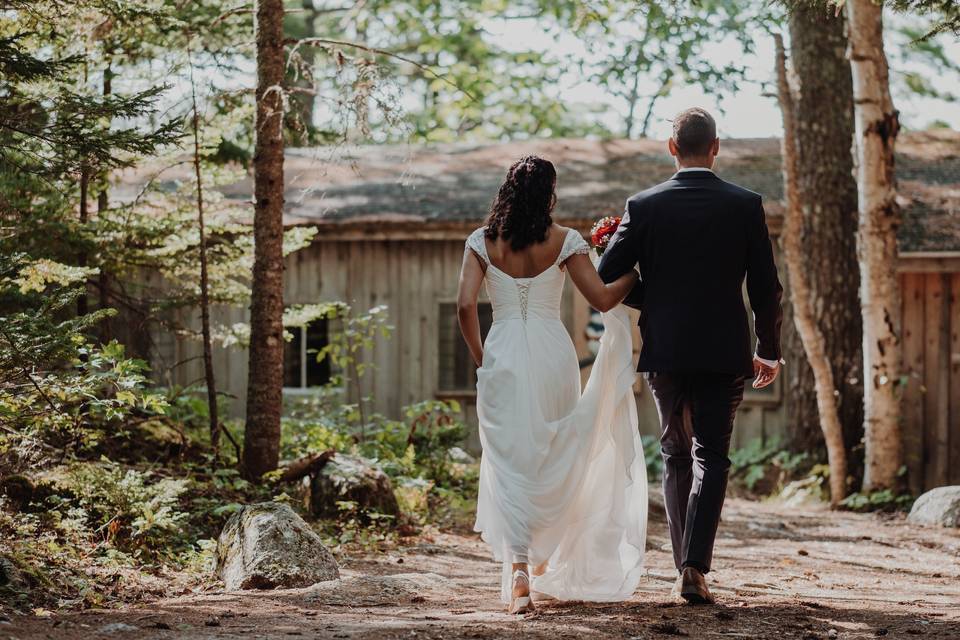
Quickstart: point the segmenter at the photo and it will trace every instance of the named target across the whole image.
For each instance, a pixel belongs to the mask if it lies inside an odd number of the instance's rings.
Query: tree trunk
[[[111,274],[101,260],[99,279],[99,309],[111,308]],[[97,200],[97,217],[102,221],[107,214],[109,206],[109,194],[105,184],[99,192]],[[112,79],[114,75],[109,57],[103,76],[102,95],[106,97],[112,94]],[[102,319],[100,325],[100,335],[102,343],[107,343],[114,337],[113,324],[109,316]],[[101,176],[106,184],[107,176]]]
[[[193,162],[196,181],[196,198],[198,222],[200,270],[201,323],[203,347],[204,375],[207,389],[209,429],[211,448],[215,463],[218,459],[220,448],[220,426],[218,412],[216,384],[212,356],[212,339],[210,321],[209,279],[208,270],[207,237],[205,232],[204,199],[201,158],[200,122],[193,71],[192,58],[190,58],[190,69],[191,93],[193,114],[192,121],[192,130],[194,142]]]
[[[857,193],[850,147],[854,131],[852,76],[845,54],[846,42],[844,19],[829,9],[802,5],[790,12],[790,45],[798,171],[797,186],[802,218],[800,229],[802,261],[809,285],[814,321],[823,335],[838,396],[837,401],[850,468],[858,467],[863,424],[862,321],[859,311],[859,279],[856,249]],[[813,373],[798,333],[789,325],[786,332],[787,385],[788,445],[794,451],[822,451],[824,446]]]
[[[256,136],[254,162],[254,237],[255,243],[251,305],[248,392],[247,398],[243,469],[245,477],[258,482],[264,473],[277,469],[279,454],[283,369],[283,212],[284,200],[283,151],[284,90],[283,0],[256,0],[257,89]]]
[[[896,233],[900,220],[900,212],[895,199],[894,146],[899,127],[898,114],[893,106],[889,88],[889,71],[883,46],[882,5],[869,0],[848,0],[845,4],[850,27],[848,53],[853,77],[855,116],[854,152],[859,205],[858,250],[861,281],[861,301],[865,381],[865,465],[863,487],[864,492],[897,487],[902,458],[898,385],[901,372],[900,318],[900,293],[896,270],[897,252]]]
[[[784,132],[782,140],[782,150],[786,208],[782,244],[787,265],[791,300],[795,325],[814,375],[815,389],[819,421],[827,448],[830,472],[830,488],[831,504],[836,507],[847,496],[847,458],[833,373],[828,355],[825,336],[814,315],[814,299],[803,246],[803,213],[799,190],[799,170],[795,100],[787,80],[786,59],[782,37],[778,33],[775,37],[778,96],[782,114]]]
[[[79,222],[81,226],[87,226],[89,219],[89,202],[88,197],[90,177],[90,170],[86,161],[81,163],[79,181]],[[89,313],[88,288],[85,283],[81,293],[77,299],[77,316],[84,316]],[[89,260],[88,252],[84,246],[78,258],[78,265],[81,267],[87,267]]]

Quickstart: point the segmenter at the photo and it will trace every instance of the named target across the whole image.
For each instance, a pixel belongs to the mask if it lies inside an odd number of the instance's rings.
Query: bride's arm
[[[592,307],[603,312],[608,311],[621,302],[632,289],[639,277],[636,271],[632,270],[607,285],[602,281],[596,269],[588,256],[584,254],[575,254],[566,260],[565,264],[575,285],[588,301]]]
[[[458,320],[462,335],[477,365],[482,366],[483,351],[481,333],[477,306],[477,302],[484,275],[484,270],[481,262],[469,247],[465,252],[458,285]]]

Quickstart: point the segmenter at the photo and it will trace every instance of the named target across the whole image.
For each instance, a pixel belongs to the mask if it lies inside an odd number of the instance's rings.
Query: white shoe
[[[508,613],[517,615],[530,613],[534,611],[533,599],[529,596],[513,597]],[[530,581],[529,576],[524,570],[516,570],[513,575],[513,584],[516,585],[520,580],[524,581],[529,585]]]

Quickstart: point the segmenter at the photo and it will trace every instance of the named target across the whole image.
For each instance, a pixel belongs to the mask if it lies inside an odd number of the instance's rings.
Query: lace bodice
[[[492,264],[487,253],[483,227],[470,234],[465,245],[474,252],[486,266],[485,283],[492,306],[494,320],[522,319],[525,323],[531,318],[546,320],[560,320],[560,306],[565,275],[560,266],[574,254],[585,254],[589,252],[589,246],[580,234],[574,230],[568,231],[558,256],[552,265],[536,276],[524,278],[514,278]]]

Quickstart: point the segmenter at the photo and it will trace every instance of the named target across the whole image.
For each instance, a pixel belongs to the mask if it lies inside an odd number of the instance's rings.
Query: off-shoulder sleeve
[[[578,231],[571,229],[565,238],[557,264],[561,264],[574,254],[589,254],[590,250],[590,246],[584,239]]]
[[[485,234],[485,228],[481,227],[472,232],[468,237],[466,241],[466,247],[474,251],[484,264],[485,266],[489,266],[489,259],[486,251]]]

